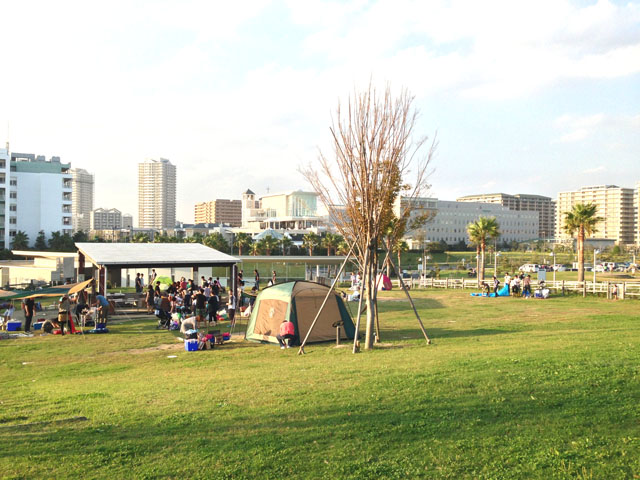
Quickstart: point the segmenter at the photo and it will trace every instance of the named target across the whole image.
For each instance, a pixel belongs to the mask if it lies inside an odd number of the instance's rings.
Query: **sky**
[[[420,114],[415,136],[438,137],[438,149],[431,165],[431,195],[448,200],[475,193],[530,193],[556,197],[557,192],[600,183],[631,187],[640,181],[640,1],[412,1],[283,1],[249,0],[242,2],[190,1],[25,1],[0,3],[0,62],[0,141],[9,140],[11,151],[54,156],[95,174],[95,207],[118,208],[137,217],[137,163],[149,158],[168,158],[177,166],[178,220],[192,223],[194,203],[221,198],[238,198],[248,188],[259,194],[310,188],[297,169],[317,161],[319,151],[331,155],[330,127],[338,102],[370,84],[409,89]]]

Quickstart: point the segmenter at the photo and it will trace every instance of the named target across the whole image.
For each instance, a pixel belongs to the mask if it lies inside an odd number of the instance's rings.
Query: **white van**
[[[539,264],[525,264],[520,267],[519,266],[519,271],[526,273],[535,273],[537,272],[539,268]]]

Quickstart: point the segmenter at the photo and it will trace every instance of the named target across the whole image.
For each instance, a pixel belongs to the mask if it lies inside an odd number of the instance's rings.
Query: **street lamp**
[[[595,294],[596,284],[596,255],[600,253],[600,250],[598,249],[594,249],[593,266],[593,274],[594,292]]]
[[[500,252],[495,251],[494,256],[494,274],[496,277],[497,279],[498,273],[497,267],[498,263],[498,256],[500,256]]]

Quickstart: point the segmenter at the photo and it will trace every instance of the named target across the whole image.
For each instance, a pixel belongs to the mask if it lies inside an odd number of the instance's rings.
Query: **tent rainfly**
[[[285,318],[294,323],[296,334],[295,343],[299,344],[301,339],[305,337],[329,290],[328,286],[306,281],[293,281],[277,284],[266,288],[259,293],[256,299],[248,325],[245,339],[252,341],[278,344],[276,337],[280,326]],[[335,322],[343,322],[341,329],[341,338],[353,339],[355,327],[349,314],[340,296],[334,293],[329,299],[309,337],[308,342],[317,342],[328,341],[336,338]]]

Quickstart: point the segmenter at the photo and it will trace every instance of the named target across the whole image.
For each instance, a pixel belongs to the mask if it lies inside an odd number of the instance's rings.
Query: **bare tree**
[[[344,108],[339,102],[330,130],[335,154],[329,158],[320,151],[318,168],[308,167],[302,171],[327,208],[341,235],[354,246],[355,257],[363,277],[363,299],[366,310],[366,330],[365,349],[373,348],[374,341],[374,326],[377,308],[375,290],[375,283],[378,266],[378,250],[384,235],[395,236],[389,229],[405,229],[416,199],[428,189],[427,168],[436,146],[434,140],[425,153],[428,138],[413,139],[413,133],[417,119],[417,112],[412,106],[413,98],[405,89],[395,98],[388,85],[380,96],[371,84],[367,90],[353,93]],[[360,308],[355,326],[359,326]]]

